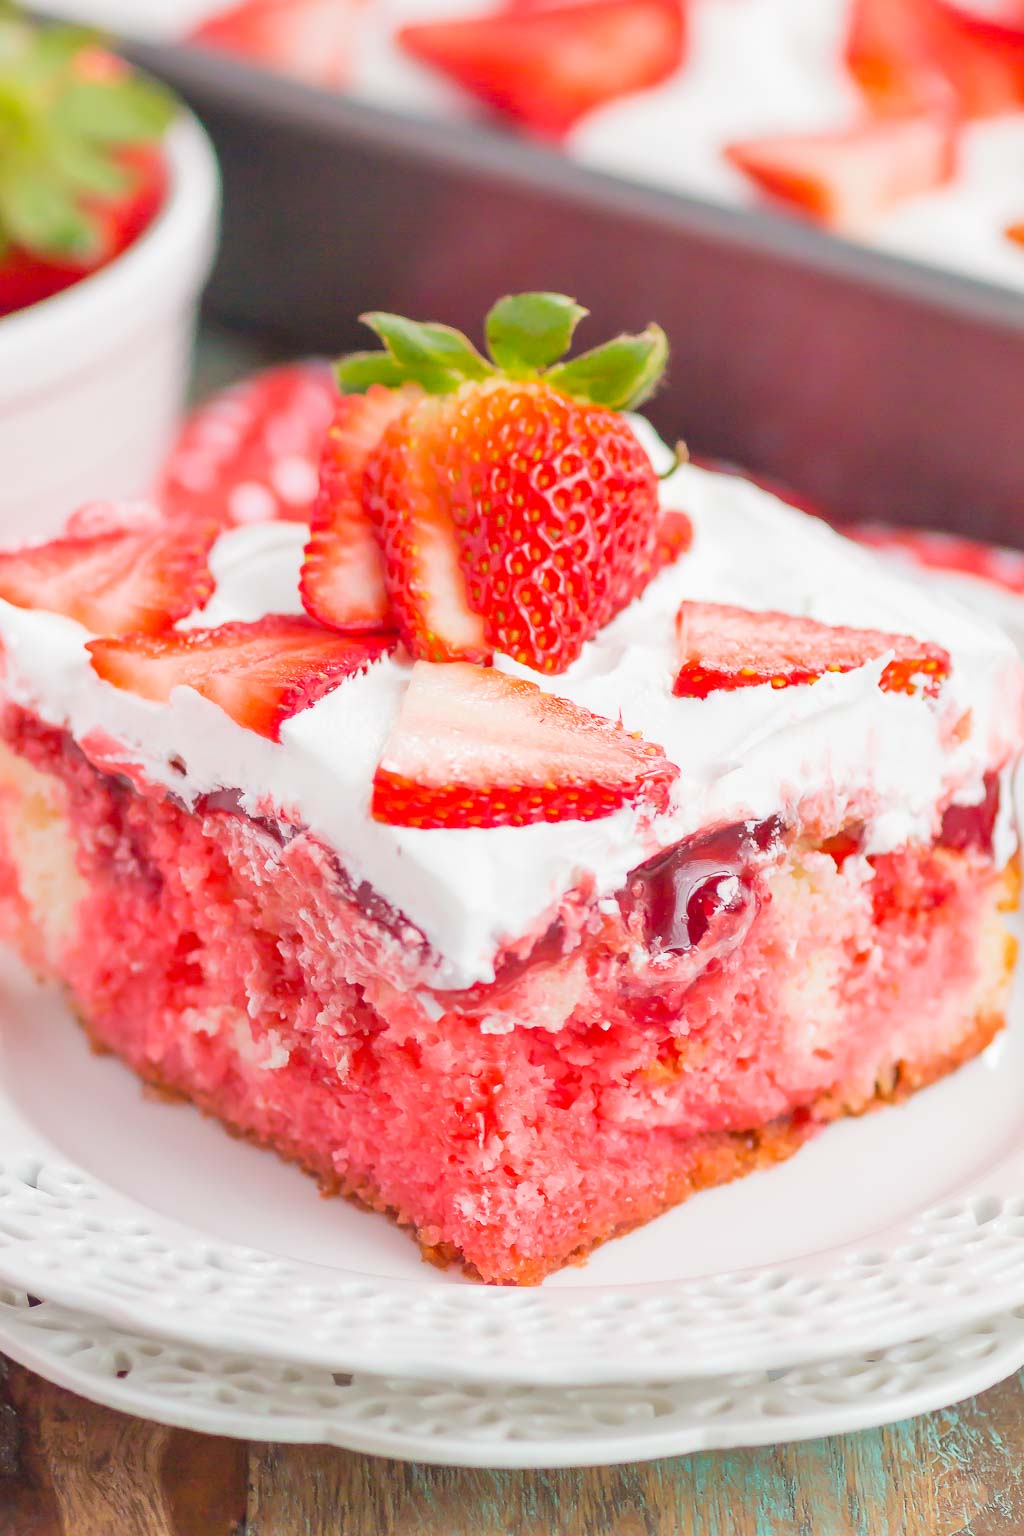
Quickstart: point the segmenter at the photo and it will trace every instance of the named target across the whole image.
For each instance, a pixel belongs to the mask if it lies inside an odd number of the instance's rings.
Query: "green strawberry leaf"
[[[103,46],[100,34],[90,29],[69,25],[40,28],[25,28],[26,40],[17,68],[19,78],[34,85],[56,83],[61,76],[66,76],[75,58],[86,49]]]
[[[493,370],[462,333],[445,325],[415,322],[400,316],[383,312],[369,312],[360,317],[381,339],[390,355],[401,368],[405,379],[418,381],[429,393],[445,393],[467,380],[481,380],[491,375]]]
[[[556,362],[567,351],[577,324],[588,312],[569,297],[556,293],[532,292],[502,297],[491,309],[486,319],[485,327],[488,349],[498,367],[508,376],[514,378],[528,377]]]
[[[667,337],[658,325],[651,325],[638,335],[623,335],[546,372],[544,378],[551,386],[563,392],[615,410],[635,409],[651,395],[663,374],[668,355]]]
[[[74,80],[63,90],[53,106],[53,121],[60,131],[101,144],[122,145],[148,142],[160,138],[173,120],[177,109],[173,95],[154,81],[133,74],[107,81]]]
[[[99,228],[77,205],[73,195],[57,182],[30,170],[0,179],[0,221],[10,239],[30,251],[47,256],[85,262],[95,258],[101,243]]]
[[[389,353],[364,351],[349,354],[341,358],[336,365],[335,372],[340,387],[344,393],[355,394],[365,393],[374,383],[394,388],[407,381],[408,375]]]
[[[51,164],[67,186],[77,193],[108,198],[116,197],[129,191],[133,184],[133,178],[126,168],[101,150],[86,141],[55,133],[51,138],[50,155]]]

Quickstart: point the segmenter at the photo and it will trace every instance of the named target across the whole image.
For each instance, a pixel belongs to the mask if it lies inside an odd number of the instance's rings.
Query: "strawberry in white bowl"
[[[135,73],[87,34],[64,27],[38,28],[7,14],[0,18],[0,463],[0,529],[6,534],[55,530],[73,506],[99,494],[135,494],[148,488],[166,452],[183,398],[196,303],[210,266],[216,227],[218,184],[214,155],[202,130],[163,88]]]

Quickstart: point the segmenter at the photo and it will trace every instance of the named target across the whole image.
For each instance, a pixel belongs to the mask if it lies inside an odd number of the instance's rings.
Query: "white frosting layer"
[[[836,815],[870,806],[869,847],[879,852],[936,832],[938,810],[948,799],[977,803],[985,771],[1016,753],[1020,738],[1021,684],[1015,649],[997,628],[886,569],[876,558],[747,482],[686,465],[661,484],[663,503],[687,510],[695,524],[694,548],[597,637],[567,674],[533,680],[660,743],[681,771],[671,810],[643,837],[629,807],[601,821],[480,830],[406,830],[375,823],[368,814],[372,777],[408,677],[407,663],[385,659],[285,724],[278,744],[242,728],[190,688],[178,688],[163,706],[100,682],[87,663],[85,630],[65,617],[0,604],[0,633],[7,654],[7,693],[81,739],[98,731],[124,745],[126,759],[187,802],[221,788],[238,789],[245,809],[266,814],[268,804],[307,826],[337,853],[355,881],[364,880],[421,929],[439,955],[438,985],[455,988],[491,978],[499,944],[531,931],[581,878],[592,878],[600,895],[616,891],[637,862],[707,825],[795,812],[808,796],[821,795]],[[940,701],[887,693],[877,687],[886,657],[852,672],[780,692],[766,686],[687,701],[670,694],[676,668],[674,618],[682,598],[731,602],[934,639],[950,650],[955,665]],[[279,523],[239,528],[220,537],[212,561],[218,587],[201,620],[206,623],[298,610],[297,580],[305,526]],[[637,427],[661,467],[666,451],[644,423]],[[969,710],[970,732],[951,741],[950,725]],[[1002,822],[998,858],[1013,851],[1013,830]]]

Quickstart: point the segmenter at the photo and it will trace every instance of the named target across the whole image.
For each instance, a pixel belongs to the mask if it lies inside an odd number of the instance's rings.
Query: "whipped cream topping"
[[[567,673],[547,678],[499,657],[496,663],[658,742],[681,770],[669,811],[651,823],[649,814],[628,806],[603,820],[488,829],[411,829],[379,824],[369,814],[372,778],[409,677],[409,662],[385,658],[284,724],[277,744],[247,730],[189,687],[178,687],[165,705],[146,700],[101,681],[89,666],[84,628],[64,616],[0,604],[7,695],[78,738],[113,737],[123,761],[188,804],[219,788],[239,791],[243,811],[275,812],[305,827],[334,850],[355,882],[365,881],[424,934],[437,955],[436,985],[453,989],[492,979],[499,947],[545,927],[562,896],[584,882],[599,899],[618,890],[637,863],[707,826],[778,814],[796,824],[815,806],[838,827],[847,815],[867,819],[868,852],[933,838],[946,803],[978,804],[986,771],[1009,764],[1021,742],[1022,676],[1013,644],[997,627],[886,568],[876,557],[740,478],[683,466],[661,483],[662,504],[687,511],[696,526],[693,548],[591,642]],[[877,683],[889,657],[782,692],[765,685],[691,700],[671,696],[676,664],[675,614],[683,598],[727,602],[932,639],[950,650],[954,668],[938,699],[882,692]],[[297,582],[306,530],[302,524],[268,523],[223,533],[212,554],[216,592],[191,626],[300,610]],[[659,471],[671,457],[645,422],[635,426]],[[1005,860],[1016,845],[1009,817],[1002,817],[995,856]]]

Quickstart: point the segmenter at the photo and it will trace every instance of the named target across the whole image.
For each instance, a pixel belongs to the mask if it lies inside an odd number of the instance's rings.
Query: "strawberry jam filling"
[[[639,913],[645,940],[653,953],[686,953],[703,942],[716,918],[716,945],[727,951],[743,936],[757,908],[753,870],[782,849],[783,825],[778,816],[761,821],[747,821],[714,830],[662,852],[633,871],[617,900],[626,919]]]
[[[1000,803],[1000,790],[999,775],[989,772],[984,779],[985,794],[977,805],[949,805],[943,815],[939,839],[943,846],[962,852],[973,850],[990,856],[993,851],[995,827]]]

